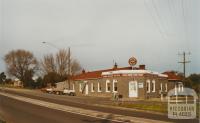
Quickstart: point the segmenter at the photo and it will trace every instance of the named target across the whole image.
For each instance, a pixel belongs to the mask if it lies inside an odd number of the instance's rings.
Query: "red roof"
[[[168,80],[175,81],[181,81],[182,79],[182,77],[175,72],[173,71],[167,71],[162,74],[168,75]]]
[[[125,67],[121,68],[118,68],[108,69],[96,71],[87,72],[83,72],[80,74],[73,77],[74,80],[81,80],[92,79],[101,78],[102,76],[101,77],[102,72],[112,71],[119,70],[131,70],[132,68],[130,67]],[[134,69],[140,69],[138,68],[133,68]]]

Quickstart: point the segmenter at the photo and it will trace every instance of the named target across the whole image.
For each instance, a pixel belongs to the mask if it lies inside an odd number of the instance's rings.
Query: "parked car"
[[[75,96],[76,94],[75,95],[75,90],[70,90],[65,88],[63,91],[63,94],[71,96]]]
[[[46,92],[49,93],[53,93],[53,88],[46,88]]]
[[[59,95],[63,95],[63,89],[53,88],[52,91],[52,93]]]
[[[46,93],[46,88],[42,88],[40,89],[41,91]]]

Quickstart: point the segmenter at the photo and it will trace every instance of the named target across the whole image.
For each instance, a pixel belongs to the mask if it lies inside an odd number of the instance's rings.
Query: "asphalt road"
[[[4,120],[8,123],[111,123],[111,121],[93,118],[85,116],[68,113],[51,109],[23,102],[19,101],[9,98],[8,97],[0,96],[0,114],[3,119]]]
[[[15,94],[31,98],[36,99],[42,100],[46,101],[70,106],[77,107],[94,110],[104,112],[124,115],[137,117],[151,119],[164,121],[168,121],[180,123],[189,123],[187,122],[194,123],[198,123],[198,120],[172,120],[167,118],[167,116],[156,114],[154,114],[146,112],[122,110],[118,109],[114,109],[102,107],[94,106],[85,104],[81,104],[77,101],[73,101],[73,99],[73,97],[65,97],[57,95],[45,94],[41,93],[40,96],[35,93],[36,94],[25,94],[20,92],[12,91],[6,91],[9,93]],[[75,123],[78,122],[91,122],[91,120],[89,121],[87,121],[80,119],[82,120],[76,121],[74,121]],[[99,121],[96,119],[97,120],[92,120],[92,122],[109,122],[107,121]],[[39,116],[41,117],[48,118],[49,114],[47,117],[42,115],[45,115],[45,113],[43,113]],[[14,101],[11,99],[7,99],[5,100],[9,102],[5,104],[10,104],[10,101]],[[23,114],[24,111],[25,113],[25,110],[22,111],[22,114],[20,110],[21,108],[18,108],[18,109],[20,113],[19,115]],[[32,106],[34,105],[28,104],[25,105],[30,105],[31,107],[27,108],[32,110]],[[73,115],[68,113],[68,117],[69,115],[71,120],[71,116],[75,116]],[[51,109],[47,109],[43,112],[49,112],[46,110],[50,110]],[[0,112],[1,110],[1,106],[2,104],[0,102]],[[59,115],[58,118],[63,115],[62,112],[61,113],[62,115]],[[76,116],[73,118],[78,117],[78,118],[81,116]],[[45,122],[45,120],[49,121],[48,119],[44,119]],[[40,108],[44,110],[46,108]],[[54,112],[58,112],[56,111],[52,111],[52,113]],[[32,113],[35,114],[34,110]],[[74,97],[74,99],[78,98],[76,97]],[[74,102],[72,104],[71,101],[72,101]],[[24,109],[23,106],[22,107],[22,109]],[[55,120],[57,119],[55,116]],[[10,116],[14,116],[14,113],[13,115]],[[16,108],[17,107],[13,108],[16,109]],[[53,114],[52,114],[53,116],[55,115]],[[67,99],[69,98],[70,100]],[[37,107],[39,106],[34,106]],[[9,105],[8,107],[10,107]],[[64,114],[66,114],[65,112]],[[83,117],[82,115],[81,117]],[[87,118],[85,119],[87,120]],[[73,123],[73,120],[72,122]]]

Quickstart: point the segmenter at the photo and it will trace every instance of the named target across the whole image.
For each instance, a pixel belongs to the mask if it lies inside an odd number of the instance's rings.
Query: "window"
[[[98,82],[98,92],[101,92],[101,84],[102,83]]]
[[[106,82],[106,92],[110,92],[110,81],[108,79]]]
[[[117,92],[118,88],[117,87],[117,80],[113,80],[113,92]]]
[[[147,86],[147,93],[150,93],[150,80],[147,80],[146,84]]]
[[[79,91],[82,92],[82,83],[79,83]]]
[[[182,91],[183,93],[183,84],[182,83],[178,83],[178,91],[181,92]]]
[[[165,83],[165,92],[167,92],[167,83]]]
[[[91,83],[91,92],[94,92],[95,87],[94,89],[94,85],[95,84]]]
[[[175,95],[177,95],[177,85],[175,85]]]
[[[162,90],[163,86],[162,88],[162,83],[160,83],[160,90],[162,93],[163,88]]]
[[[153,80],[152,83],[152,92],[155,92],[156,91],[155,86],[155,80]]]

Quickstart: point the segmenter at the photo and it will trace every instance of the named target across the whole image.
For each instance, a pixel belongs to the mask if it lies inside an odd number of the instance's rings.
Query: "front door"
[[[130,81],[129,84],[129,97],[138,97],[138,86],[137,81]]]
[[[85,94],[88,95],[88,84],[86,84],[85,87]]]

